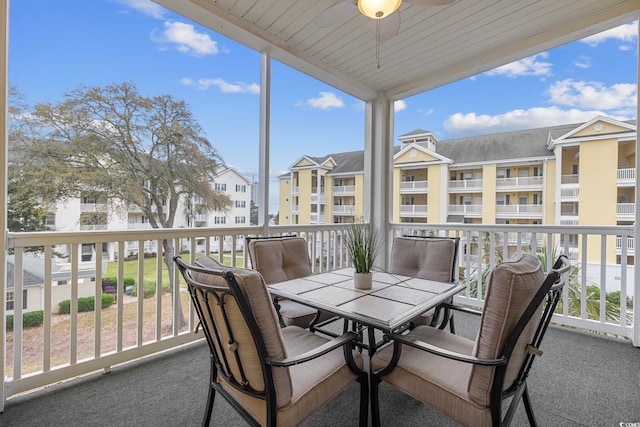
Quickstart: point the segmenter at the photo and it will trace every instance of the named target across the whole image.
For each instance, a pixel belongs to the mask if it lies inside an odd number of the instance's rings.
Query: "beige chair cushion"
[[[393,243],[389,273],[447,282],[453,281],[452,275],[456,249],[454,239],[447,239],[400,237],[395,237]],[[432,309],[412,321],[416,325],[430,325],[436,309]],[[449,298],[444,303],[450,303],[453,298]]]
[[[534,255],[524,254],[518,260],[497,265],[492,272],[488,280],[487,293],[481,318],[478,336],[472,354],[480,358],[489,359],[498,357],[505,341],[535,294],[542,285],[544,278],[540,263]],[[474,365],[468,385],[469,395],[479,405],[488,406],[490,402],[490,389],[493,379],[495,368],[486,366]],[[534,315],[521,335],[511,357],[505,380],[505,388],[509,387],[516,378],[526,354],[526,345],[531,341],[540,318]]]
[[[270,284],[297,278],[308,276],[312,274],[308,253],[306,240],[300,237],[285,237],[287,238],[263,239],[254,239],[250,240],[248,246],[253,268],[262,274],[266,283]]]
[[[249,304],[253,313],[258,327],[262,335],[269,356],[278,359],[288,357],[283,338],[274,307],[262,277],[258,272],[250,270],[223,266],[210,257],[204,256],[197,259],[194,264],[201,267],[228,270],[232,271],[238,284]],[[262,372],[262,362],[258,356],[253,339],[239,309],[227,303],[226,310],[230,320],[230,324],[242,326],[232,330],[238,344],[238,351],[243,362],[244,372],[251,385],[258,390],[264,389],[264,380]],[[277,406],[285,406],[290,402],[292,394],[292,387],[289,369],[280,367],[273,370],[273,375],[277,398]],[[202,283],[223,287],[227,287],[227,283],[222,276],[194,272],[194,279]],[[229,348],[220,349],[225,352],[233,365],[235,358]],[[220,310],[215,310],[216,304],[213,300],[210,305],[214,310],[215,316],[221,316]],[[236,366],[235,378],[241,378]],[[220,333],[227,334],[225,328],[220,328]],[[245,362],[253,359],[252,363]],[[223,324],[221,318],[219,324]]]
[[[250,239],[248,246],[251,260],[254,269],[259,271],[263,276],[267,285],[278,282],[312,275],[308,254],[306,241],[299,237],[279,237],[271,239]],[[288,300],[278,299],[280,307],[279,312],[285,325],[307,327],[317,314],[317,310],[299,303]],[[326,320],[332,316],[322,311],[320,321]]]
[[[333,398],[357,377],[346,365],[342,348],[339,348],[321,357],[308,362],[296,365],[290,368],[292,383],[292,395],[289,405],[278,407],[277,426],[291,427],[299,425],[302,421]],[[296,326],[292,326],[281,329],[287,351],[290,356],[294,356],[316,348],[325,343],[327,339]],[[252,416],[260,421],[262,425],[266,425],[266,407],[264,401],[240,392],[222,383],[223,385],[241,404]],[[358,366],[362,369],[362,357],[358,352],[354,352],[354,357]]]
[[[467,387],[472,368],[471,364],[455,361],[407,346],[403,346],[400,360],[397,366],[387,375],[381,378],[386,382],[443,413],[465,426],[491,426],[491,416],[489,408],[479,405],[469,398]],[[427,326],[418,326],[410,332],[408,336],[455,352],[471,355],[473,350],[474,342],[458,335]],[[378,371],[389,364],[393,351],[393,346],[386,346],[372,357],[371,364],[373,370]]]
[[[455,241],[451,239],[428,239],[405,237],[395,237],[393,243],[390,267],[391,273],[445,282],[451,282],[452,278],[453,264],[456,250],[455,245]]]

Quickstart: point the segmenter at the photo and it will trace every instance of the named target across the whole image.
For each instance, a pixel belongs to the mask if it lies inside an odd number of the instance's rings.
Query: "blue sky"
[[[134,81],[141,93],[148,96],[170,94],[187,102],[207,135],[227,163],[249,178],[257,177],[258,155],[259,54],[235,42],[168,11],[147,0],[95,0],[87,1],[13,0],[10,6],[9,81],[25,95],[29,103],[60,101],[64,93],[80,84],[97,85]],[[637,92],[637,25],[631,23],[440,88],[396,102],[395,136],[420,128],[434,132],[442,140],[459,137],[585,121],[600,113],[619,119],[635,119]],[[272,67],[271,160],[272,190],[277,190],[276,178],[303,154],[318,156],[363,148],[364,110],[361,101],[276,62]],[[270,212],[277,212],[277,193],[272,191]]]

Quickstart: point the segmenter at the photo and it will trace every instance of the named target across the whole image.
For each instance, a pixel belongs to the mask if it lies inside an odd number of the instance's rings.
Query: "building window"
[[[246,192],[246,185],[241,185],[237,184],[236,187],[236,192]]]
[[[235,207],[238,208],[245,208],[246,206],[246,202],[243,200],[237,200],[235,203]]]
[[[510,203],[510,197],[509,195],[505,195],[501,194],[503,195],[497,195],[496,198],[496,204],[499,205],[509,205]]]
[[[215,183],[215,190],[218,191],[226,191],[226,183]]]
[[[235,223],[238,224],[245,224],[245,216],[236,216],[235,219]]]
[[[13,311],[15,307],[14,308],[15,299],[15,295],[13,291],[8,291],[6,294],[6,310],[9,311]],[[25,289],[23,291],[22,308],[24,311],[27,307],[27,290]]]
[[[217,224],[226,224],[226,217],[222,216],[223,217],[217,216],[214,219],[214,223]]]
[[[45,225],[48,226],[55,226],[55,213],[50,213],[52,212],[48,213],[47,214],[45,221]]]

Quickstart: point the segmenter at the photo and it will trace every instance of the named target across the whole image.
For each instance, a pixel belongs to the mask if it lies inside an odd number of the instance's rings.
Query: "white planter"
[[[367,290],[372,288],[372,273],[370,272],[368,273],[354,273],[354,286],[356,289]]]

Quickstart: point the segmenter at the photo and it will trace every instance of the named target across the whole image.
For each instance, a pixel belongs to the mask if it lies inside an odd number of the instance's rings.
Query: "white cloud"
[[[398,100],[394,102],[394,112],[399,112],[407,108],[407,104],[406,103],[404,100]]]
[[[200,90],[206,90],[211,86],[217,86],[222,93],[241,93],[260,94],[260,86],[256,83],[245,83],[241,82],[229,83],[220,78],[206,79],[199,79],[196,81],[189,78],[184,78],[179,82],[186,86],[195,86]]]
[[[603,42],[612,39],[624,42],[632,42],[637,40],[637,21],[632,23],[629,23],[585,38],[580,41],[592,47],[594,47]]]
[[[450,137],[459,137],[504,132],[573,123],[578,123],[590,120],[597,115],[604,115],[621,120],[626,120],[630,117],[607,114],[599,110],[581,110],[574,108],[567,110],[555,106],[551,107],[537,107],[525,110],[514,110],[503,114],[493,115],[479,115],[475,113],[457,113],[449,117],[444,124],[444,128]]]
[[[552,64],[548,62],[541,61],[541,59],[545,59],[548,57],[548,53],[544,52],[521,60],[513,62],[489,71],[485,74],[490,75],[503,75],[511,78],[515,78],[521,76],[550,76]]]
[[[212,40],[208,34],[197,32],[193,25],[180,22],[174,22],[168,21],[164,23],[164,29],[162,33],[154,32],[151,36],[152,40],[158,43],[174,45],[177,50],[183,53],[196,56],[212,55],[218,53],[217,42]]]
[[[621,83],[612,85],[608,87],[598,82],[575,81],[571,79],[558,81],[551,85],[547,92],[551,103],[570,106],[577,108],[590,109],[598,109],[608,111],[612,111],[624,109],[635,108],[637,97],[637,85]]]
[[[137,10],[147,15],[157,19],[162,19],[166,10],[158,4],[154,3],[150,0],[112,0],[113,2],[127,6]]]
[[[587,69],[591,67],[591,57],[590,57],[586,55],[581,55],[579,58],[574,60],[573,63],[576,67],[580,68]]]
[[[314,108],[325,110],[332,108],[343,108],[345,105],[342,99],[332,92],[320,92],[319,97],[315,98],[311,98],[303,102],[299,102],[295,105],[300,106],[308,106]]]

